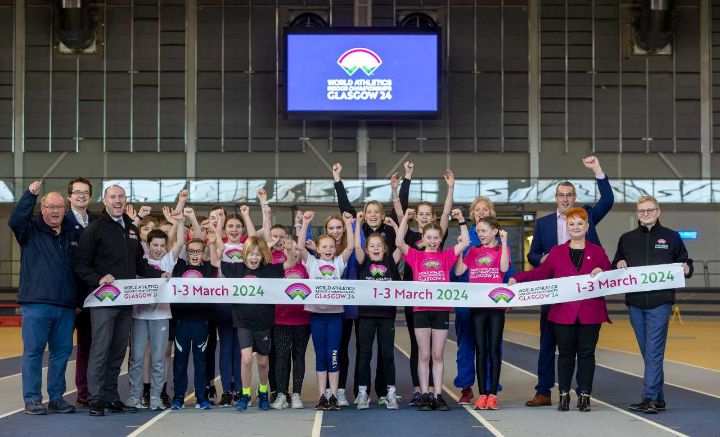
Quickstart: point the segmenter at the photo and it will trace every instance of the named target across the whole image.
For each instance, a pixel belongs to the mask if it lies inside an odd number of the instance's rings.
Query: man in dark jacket
[[[127,201],[124,189],[117,185],[112,185],[105,190],[103,201],[105,209],[99,218],[90,223],[81,236],[75,259],[75,270],[91,290],[111,283],[116,279],[134,279],[138,276],[145,277],[160,277],[161,273],[148,265],[139,238],[139,232],[125,212]],[[137,408],[125,406],[122,402],[117,389],[119,373],[128,345],[132,306],[91,308],[92,340],[87,375],[91,416],[104,416],[106,408],[113,412],[136,412]],[[164,277],[170,277],[170,273],[162,273]]]
[[[663,363],[670,316],[675,299],[675,289],[661,290],[626,294],[625,299],[630,319],[645,365],[643,379],[644,388],[641,402],[628,406],[632,410],[651,414],[666,410],[663,388],[664,380]],[[638,228],[622,235],[612,264],[617,268],[621,268],[683,262],[683,270],[686,278],[691,278],[693,271],[693,264],[681,238],[677,232],[662,226],[658,220],[661,212],[657,200],[651,196],[641,196],[637,202]]]
[[[18,203],[8,223],[21,247],[21,263],[18,301],[22,310],[23,366],[22,374],[23,392],[26,414],[43,415],[49,413],[74,413],[76,409],[62,398],[66,388],[65,373],[68,359],[73,349],[73,331],[75,316],[75,281],[73,269],[73,256],[77,242],[77,232],[64,217],[65,209],[64,199],[60,193],[54,192],[47,193],[41,200],[41,214],[32,221],[32,214],[41,186],[40,180],[31,184]],[[47,408],[42,404],[42,373],[43,357],[46,345],[49,349],[47,384],[49,402]]]
[[[527,258],[532,267],[538,267],[546,258],[551,249],[556,245],[565,243],[569,238],[565,217],[565,212],[574,207],[577,194],[574,185],[569,182],[561,182],[556,187],[555,198],[557,206],[557,211],[538,219]],[[538,358],[538,379],[535,396],[524,404],[529,407],[546,406],[551,405],[551,390],[555,384],[555,358],[556,342],[553,324],[546,319],[551,305],[541,305],[540,334],[540,348]],[[594,206],[586,205],[582,207],[588,212],[589,229],[586,236],[587,240],[597,245],[601,245],[596,229],[596,226],[612,208],[614,201],[614,196],[612,188],[607,177],[604,173],[597,157],[591,156],[583,159],[583,165],[594,173],[600,198]]]

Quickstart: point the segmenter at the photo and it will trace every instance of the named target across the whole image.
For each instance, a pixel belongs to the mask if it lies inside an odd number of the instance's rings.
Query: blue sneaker
[[[206,398],[200,398],[202,399],[198,399],[196,404],[196,408],[203,410],[207,410],[211,409],[211,405],[208,399]]]
[[[177,410],[185,408],[184,407],[184,401],[180,399],[174,399],[171,405],[171,409],[173,410]]]
[[[236,403],[235,406],[236,410],[242,411],[246,411],[250,403],[250,395],[245,394],[244,393]]]
[[[258,392],[258,408],[261,410],[266,411],[270,409],[270,404],[268,394],[268,392]]]

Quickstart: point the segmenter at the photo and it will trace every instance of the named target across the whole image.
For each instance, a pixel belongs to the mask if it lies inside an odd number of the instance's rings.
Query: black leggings
[[[595,367],[595,351],[599,336],[601,324],[580,324],[566,325],[554,323],[554,329],[559,353],[557,362],[558,382],[560,392],[570,392],[572,377],[575,370],[575,363],[577,357],[577,373],[576,377],[580,393],[591,394]]]
[[[489,309],[473,309],[471,319],[472,327],[475,339],[476,355],[476,368],[479,391],[479,395],[497,394],[499,382],[501,366],[501,346],[503,339],[503,334],[505,319],[505,311]],[[487,387],[487,378],[488,372],[487,367],[488,361],[490,366],[489,372],[490,376],[490,387]]]
[[[418,387],[420,386],[418,374],[418,370],[419,351],[414,329],[414,314],[413,307],[407,305],[404,310],[406,323],[408,329],[410,340],[410,370],[413,387]],[[429,362],[429,375],[432,375],[432,358]]]
[[[358,351],[359,359],[359,373],[358,384],[362,386],[369,386],[371,379],[371,361],[374,341],[377,333],[378,345],[378,349],[381,355],[377,358],[378,368],[382,368],[386,385],[395,386],[394,341],[395,333],[394,328],[395,320],[387,318],[361,318],[358,319],[356,333],[359,340],[359,347]],[[381,388],[377,386],[377,378],[376,381],[376,393]]]
[[[353,392],[356,397],[358,393],[359,367],[359,338],[357,333],[358,319],[343,319],[343,330],[341,340],[339,364],[340,369],[339,380],[339,388],[346,388],[349,369],[349,345],[354,325],[356,331],[355,338],[355,344],[356,348],[353,381]],[[378,346],[378,361],[376,366],[375,391],[378,397],[387,396],[387,387],[381,362],[382,352]],[[368,391],[371,386],[368,382]]]
[[[310,325],[276,325],[274,327],[274,342],[272,348],[275,352],[274,363],[274,367],[270,372],[275,374],[276,392],[285,394],[289,394],[290,362],[292,357],[293,385],[293,393],[301,393],[305,370],[305,354],[311,332]]]

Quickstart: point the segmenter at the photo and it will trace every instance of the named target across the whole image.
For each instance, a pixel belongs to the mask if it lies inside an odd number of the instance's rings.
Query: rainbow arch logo
[[[383,265],[379,264],[371,264],[370,268],[370,272],[372,276],[383,276],[387,272],[387,268]]]
[[[430,269],[434,270],[439,268],[441,264],[439,260],[431,259],[424,262],[424,266],[425,268],[430,270]]]
[[[319,267],[319,270],[323,277],[330,277],[334,274],[335,270],[334,266],[328,265],[323,265]]]
[[[94,292],[94,296],[101,302],[108,298],[111,301],[115,301],[116,299],[121,293],[119,289],[112,285],[108,284],[103,286]]]
[[[305,300],[311,293],[311,289],[306,285],[302,283],[293,283],[285,289],[285,292],[289,297],[292,301],[298,296],[301,300]]]
[[[508,304],[516,295],[509,289],[503,287],[499,287],[492,290],[488,295],[495,303],[499,303],[502,301]]]
[[[485,265],[490,266],[494,260],[494,256],[493,258],[492,255],[486,254],[476,258],[475,263],[479,266],[481,266]]]
[[[203,278],[203,276],[199,271],[193,269],[189,270],[188,270],[182,274],[181,278]]]
[[[237,248],[233,248],[226,251],[225,254],[229,259],[234,260],[241,260],[242,258],[242,250]]]
[[[362,70],[366,76],[372,75],[376,69],[382,65],[382,59],[373,51],[366,48],[353,48],[343,53],[338,59],[337,63],[350,77],[358,70]]]

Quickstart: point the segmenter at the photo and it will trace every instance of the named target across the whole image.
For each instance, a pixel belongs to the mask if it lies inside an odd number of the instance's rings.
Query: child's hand
[[[405,174],[405,178],[407,179],[411,179],[414,169],[414,163],[410,162],[411,161],[406,161],[404,164]]]
[[[261,187],[257,191],[257,197],[260,202],[267,202],[267,193],[265,189]]]
[[[151,206],[146,205],[142,205],[139,210],[137,214],[139,218],[143,219],[149,215],[150,215],[152,209]]]
[[[332,168],[332,172],[333,176],[335,182],[339,182],[341,179],[341,175],[343,167],[340,163],[335,163]]]
[[[182,215],[182,211],[175,211],[171,210],[169,206],[163,206],[162,208],[162,212],[166,222],[172,222],[173,219],[174,221],[174,216],[177,212],[178,213]]]
[[[171,220],[168,220],[168,222],[174,221],[179,225],[183,224],[184,222],[184,218],[185,218],[182,212],[175,212],[170,215]]]
[[[271,236],[270,240],[268,242],[268,247],[272,249],[275,245],[277,245],[280,240],[280,237],[276,235],[275,237]]]
[[[184,190],[181,190],[178,196],[178,198],[179,202],[183,202],[187,200],[189,195],[189,191],[186,189],[182,189]]]
[[[456,208],[452,210],[451,215],[454,219],[458,221],[462,221],[463,217],[463,214],[461,210]]]
[[[390,179],[391,187],[394,190],[396,190],[400,183],[400,180],[399,173],[396,172],[392,174]]]
[[[415,215],[415,210],[411,208],[408,208],[405,213],[405,217],[406,217],[409,219],[413,218]]]
[[[384,222],[386,225],[390,226],[395,229],[399,228],[398,227],[397,223],[390,217],[385,217]]]
[[[358,224],[362,224],[364,221],[364,212],[362,211],[357,212],[356,218],[358,223]]]
[[[183,215],[186,217],[190,218],[195,217],[194,209],[189,207],[187,207],[183,209]]]
[[[343,212],[343,215],[342,215],[344,223],[346,224],[346,227],[352,225],[354,219],[352,215],[348,212]]]
[[[239,209],[241,214],[244,215],[250,214],[249,213],[249,207],[246,205],[241,205]]]
[[[303,215],[303,224],[309,224],[313,219],[315,215],[316,214],[312,211],[306,211]]]
[[[444,174],[444,178],[449,188],[454,188],[455,183],[455,179],[454,174],[451,169],[447,169]]]
[[[314,252],[316,252],[317,251],[315,242],[312,240],[307,240],[305,245],[306,249],[311,250]]]
[[[126,207],[126,213],[130,218],[133,222],[137,218],[137,214],[134,208],[131,204],[127,204]]]
[[[503,242],[507,241],[507,237],[508,235],[507,231],[503,230],[500,230],[498,235]]]

